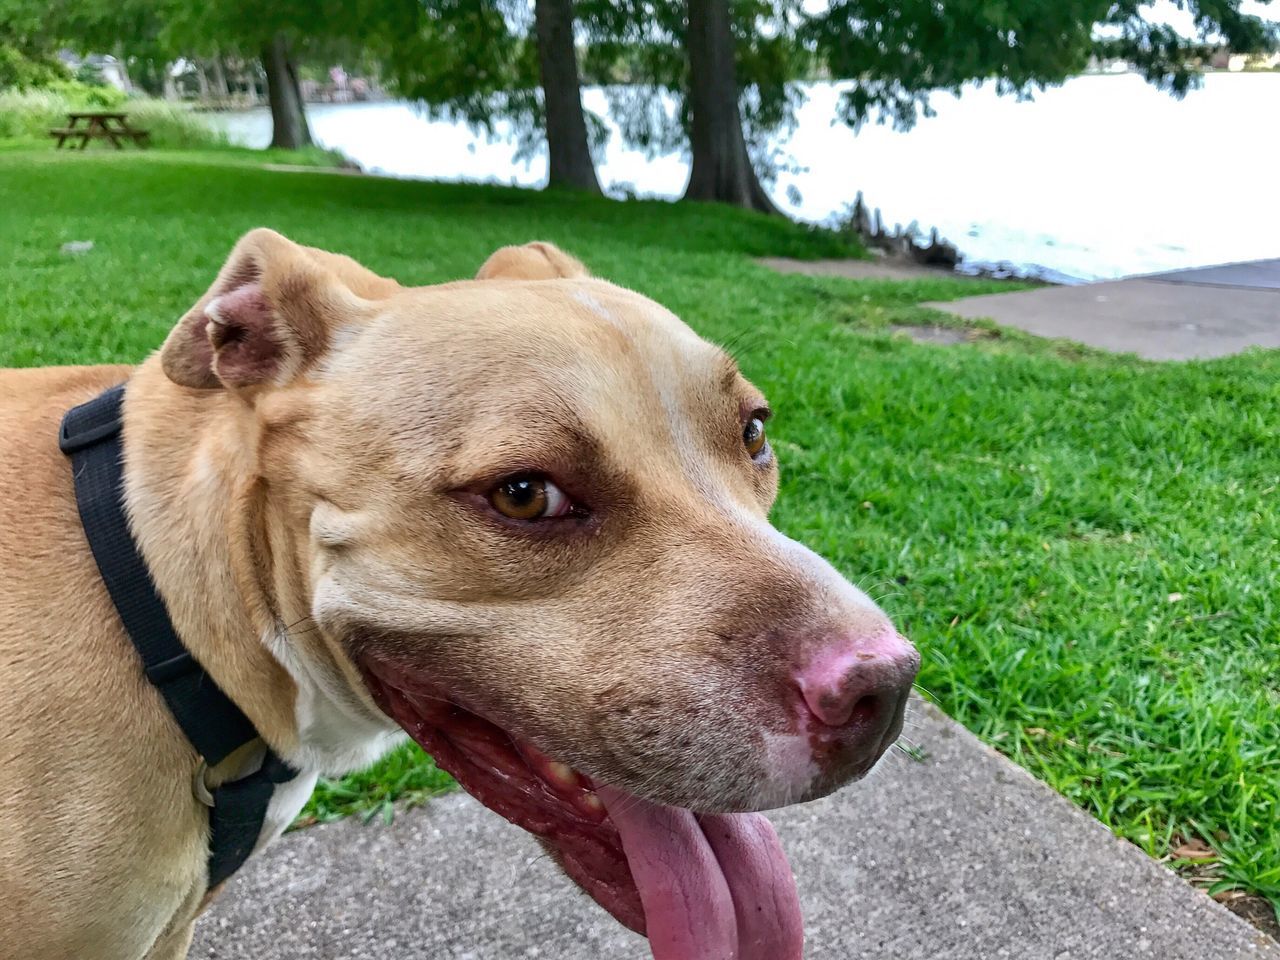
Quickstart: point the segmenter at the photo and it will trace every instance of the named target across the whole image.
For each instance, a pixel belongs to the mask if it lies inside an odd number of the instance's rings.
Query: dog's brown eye
[[[743,429],[743,441],[748,452],[753,458],[759,455],[766,445],[766,436],[764,422],[760,417],[753,417],[745,425]]]
[[[529,521],[566,515],[572,508],[572,504],[564,493],[554,484],[544,478],[535,476],[520,476],[503,481],[489,496],[490,503],[501,514],[511,519]]]

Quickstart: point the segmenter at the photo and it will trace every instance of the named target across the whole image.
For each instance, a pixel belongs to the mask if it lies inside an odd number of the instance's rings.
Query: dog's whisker
[[[930,702],[937,706],[941,706],[942,701],[938,697],[925,687],[917,682],[912,682],[912,688]]]

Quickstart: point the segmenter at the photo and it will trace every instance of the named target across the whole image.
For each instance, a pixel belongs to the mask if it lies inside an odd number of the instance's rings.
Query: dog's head
[[[405,290],[349,262],[258,230],[242,240],[215,286],[170,335],[161,357],[169,377],[186,386],[233,390],[255,411],[259,471],[273,504],[274,540],[288,544],[289,560],[273,555],[270,593],[299,596],[365,707],[392,716],[479,800],[540,837],[570,875],[622,922],[649,933],[659,958],[798,956],[800,929],[793,882],[767,821],[744,812],[815,798],[865,774],[897,736],[918,657],[875,604],[814,553],[776,531],[766,519],[777,489],[777,459],[767,437],[768,401],[727,355],[651,300],[589,276],[577,261],[546,243],[500,250],[473,281]]]

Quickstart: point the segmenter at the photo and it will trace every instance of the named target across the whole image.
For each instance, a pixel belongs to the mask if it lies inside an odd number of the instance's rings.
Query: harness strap
[[[60,448],[71,459],[76,497],[82,525],[103,580],[125,628],[140,657],[146,678],[157,688],[184,733],[208,766],[215,766],[235,750],[260,738],[251,721],[217,685],[181,642],[130,531],[124,507],[121,407],[125,388],[122,384],[69,411],[62,420]],[[209,888],[221,884],[245,862],[258,840],[275,786],[293,778],[298,773],[268,749],[259,771],[214,789],[210,821]]]

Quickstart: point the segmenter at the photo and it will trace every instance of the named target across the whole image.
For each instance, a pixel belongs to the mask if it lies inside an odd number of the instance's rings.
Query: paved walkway
[[[778,272],[819,276],[831,276],[859,280],[877,279],[892,280],[936,279],[953,276],[949,271],[934,267],[921,265],[902,259],[884,256],[875,256],[865,260],[841,259],[812,260],[808,261],[779,257],[758,257],[757,262]],[[961,274],[954,274],[957,278],[966,279]]]
[[[917,704],[907,733],[928,755],[921,763],[893,753],[870,780],[824,801],[780,811],[774,817],[799,879],[807,926],[807,960],[1280,960],[1279,947],[988,748],[934,709]],[[459,793],[399,816],[391,827],[347,822],[288,835],[232,881],[199,925],[191,958],[365,960],[641,960],[649,956],[643,941],[618,926],[556,871],[528,836]]]
[[[1218,357],[1237,353],[1251,346],[1280,348],[1280,259],[1188,270],[1078,286],[1060,286],[1010,293],[981,296],[927,305],[965,318],[985,318],[1044,337],[1072,339],[1107,350],[1135,353],[1152,360],[1180,360]]]

